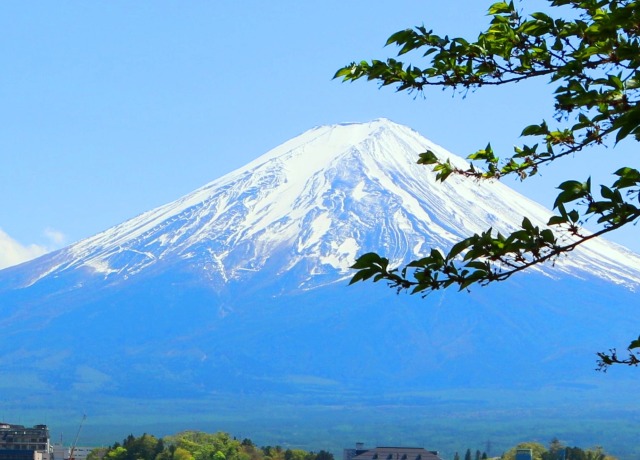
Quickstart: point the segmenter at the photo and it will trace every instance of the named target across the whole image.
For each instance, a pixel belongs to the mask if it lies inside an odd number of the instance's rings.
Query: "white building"
[[[70,460],[71,455],[70,447],[66,447],[61,444],[53,444],[53,460]],[[86,460],[88,455],[95,447],[84,447],[76,446],[73,453],[73,460]]]

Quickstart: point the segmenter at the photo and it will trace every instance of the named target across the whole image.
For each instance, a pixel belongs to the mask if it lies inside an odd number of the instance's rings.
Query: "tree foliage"
[[[499,86],[541,77],[555,85],[554,102],[556,117],[552,124],[545,120],[524,127],[521,135],[533,141],[515,147],[513,152],[501,157],[489,145],[468,156],[471,165],[464,170],[440,159],[431,150],[420,154],[417,163],[430,166],[440,182],[455,174],[481,180],[496,179],[511,175],[523,180],[536,175],[541,167],[567,156],[579,157],[588,147],[604,148],[609,143],[615,145],[626,139],[640,140],[640,42],[640,8],[635,0],[549,0],[549,4],[565,17],[554,17],[541,11],[525,16],[510,2],[500,1],[489,6],[490,25],[474,41],[437,35],[423,26],[396,32],[386,43],[399,46],[398,56],[418,51],[418,62],[406,64],[395,58],[352,63],[337,71],[335,77],[348,81],[363,79],[378,81],[381,86],[394,85],[398,91],[423,92],[431,86],[466,91],[489,86]],[[360,256],[352,267],[356,270],[351,282],[367,280],[385,281],[398,290],[424,294],[453,286],[461,290],[506,279],[537,264],[551,262],[589,240],[635,222],[640,216],[640,170],[628,166],[614,171],[615,180],[610,184],[593,187],[590,179],[570,179],[561,183],[554,204],[555,215],[541,228],[525,216],[520,228],[507,235],[490,229],[463,239],[446,252],[435,248],[427,255],[400,268],[391,267],[387,258],[371,252]],[[601,370],[617,363],[636,365],[640,362],[640,342],[634,340],[628,348],[628,356],[621,356],[614,350],[598,353]],[[597,227],[592,234],[581,229],[588,220]]]
[[[503,460],[515,460],[516,454],[517,449],[531,449],[532,455],[533,460],[544,460],[543,457],[547,450],[544,445],[536,442],[523,442],[512,448],[503,454],[501,458]]]
[[[279,446],[256,447],[250,439],[240,441],[224,432],[208,433],[197,431],[186,431],[160,439],[147,434],[137,437],[130,435],[123,440],[122,444],[116,443],[108,449],[95,450],[91,458],[110,460],[334,460],[332,453],[321,450],[317,453],[305,451],[300,449],[283,449]]]
[[[501,460],[514,460],[518,449],[531,449],[533,460],[616,460],[616,458],[606,453],[601,446],[597,446],[586,450],[579,447],[567,447],[555,438],[551,441],[548,451],[545,446],[537,442],[523,442],[510,449],[501,456]]]

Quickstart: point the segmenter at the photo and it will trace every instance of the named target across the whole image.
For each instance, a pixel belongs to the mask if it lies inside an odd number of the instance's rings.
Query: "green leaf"
[[[553,232],[549,229],[543,229],[540,234],[543,240],[547,243],[551,244],[555,244],[556,240],[556,239]]]
[[[614,122],[614,127],[620,128],[619,129],[616,135],[616,144],[629,135],[629,134],[640,126],[640,108],[635,107],[620,115]]]
[[[530,232],[534,230],[534,226],[533,225],[528,217],[524,217],[521,225],[523,229],[524,229]]]
[[[487,267],[486,263],[481,261],[470,261],[465,264],[465,267],[471,268],[473,269],[480,270],[484,271]]]
[[[567,223],[567,218],[560,216],[552,216],[549,220],[547,224],[548,225],[558,225],[562,224]]]
[[[638,339],[632,341],[628,347],[629,350],[633,349],[640,348],[640,337],[639,335]]]
[[[333,77],[333,79],[335,79],[341,77],[346,77],[344,78],[354,75],[355,63],[352,64],[344,67],[338,70]]]
[[[488,14],[491,15],[495,15],[509,13],[511,12],[511,8],[510,5],[503,1],[502,2],[498,2],[493,4],[489,7]]]
[[[606,199],[610,199],[608,200],[614,199],[615,195],[615,194],[610,188],[603,185],[601,185],[601,196]]]
[[[448,261],[453,259],[457,256],[463,251],[473,244],[473,240],[472,238],[468,238],[459,242],[452,247],[447,257]]]
[[[369,252],[357,258],[356,262],[349,268],[356,269],[361,269],[370,267],[374,265],[382,266],[386,267],[388,264],[388,259],[384,258],[373,252]]]
[[[573,223],[578,223],[579,219],[579,213],[575,210],[573,210],[568,213],[569,220]]]
[[[540,123],[542,124],[536,125],[530,125],[524,128],[522,132],[521,131],[521,136],[525,136],[544,135],[548,134],[549,130],[545,122]]]
[[[624,167],[617,170],[614,174],[620,177],[614,184],[614,187],[619,188],[626,188],[635,186],[640,184],[640,173],[637,169],[626,167]]]
[[[404,29],[393,34],[389,37],[385,45],[389,45],[393,43],[404,43],[407,39],[409,37],[413,34],[413,30],[411,29]]]
[[[551,17],[544,13],[540,12],[535,12],[531,14],[532,15],[530,16],[539,21],[547,22],[551,22],[553,21]]]
[[[573,180],[566,181],[560,184],[557,188],[563,191],[556,197],[554,204],[554,208],[557,208],[561,204],[568,203],[577,200],[586,196],[590,193],[590,178],[584,183]]]
[[[434,152],[430,150],[427,151],[419,154],[419,158],[417,162],[419,164],[429,165],[431,164],[438,163],[439,161]]]

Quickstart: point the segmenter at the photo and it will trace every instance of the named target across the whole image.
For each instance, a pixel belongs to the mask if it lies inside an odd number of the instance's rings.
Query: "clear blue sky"
[[[0,3],[0,54],[2,61],[0,76],[0,200],[0,249],[8,237],[31,250],[54,249],[92,235],[140,213],[173,200],[242,165],[288,139],[318,125],[386,117],[413,128],[454,153],[465,156],[491,141],[495,148],[510,152],[523,126],[552,116],[551,88],[543,81],[500,90],[488,89],[464,97],[434,90],[423,100],[366,82],[344,84],[331,79],[336,69],[354,60],[395,56],[394,48],[383,48],[387,37],[397,30],[423,23],[440,33],[475,38],[488,21],[485,12],[491,2],[474,0],[377,2],[368,0],[281,1],[176,1],[130,2],[117,0],[89,2],[53,1]],[[543,171],[543,177],[516,186],[520,191],[550,207],[556,185],[565,178],[611,181],[609,174],[629,158],[631,146],[587,155],[586,161],[568,161]],[[612,236],[613,240],[640,251],[636,227]],[[518,5],[531,11],[544,2],[523,0]]]

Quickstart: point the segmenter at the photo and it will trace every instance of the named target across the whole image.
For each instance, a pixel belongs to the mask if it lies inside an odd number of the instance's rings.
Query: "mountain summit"
[[[29,400],[29,407],[57,414],[70,400],[95,414],[129,413],[144,400],[147,408],[178,400],[215,405],[223,400],[238,411],[248,396],[257,395],[260,404],[275,399],[297,406],[322,404],[368,408],[382,399],[392,406],[432,391],[487,390],[490,397],[513,390],[515,408],[530,397],[517,391],[545,388],[552,381],[563,405],[577,396],[564,390],[582,388],[581,398],[601,398],[593,369],[596,352],[627,341],[638,330],[633,321],[637,300],[633,291],[640,283],[640,257],[606,241],[595,241],[553,264],[522,274],[496,286],[475,289],[470,295],[438,291],[425,299],[397,294],[381,285],[346,285],[356,255],[376,250],[399,262],[418,257],[430,247],[447,248],[464,236],[492,227],[505,232],[518,227],[526,214],[539,226],[548,221],[551,212],[498,182],[477,182],[454,176],[439,184],[430,170],[415,163],[419,154],[430,148],[441,158],[461,165],[465,162],[405,126],[382,119],[368,123],[322,126],[303,133],[243,167],[179,199],[56,252],[0,272],[1,390],[7,400]],[[162,412],[174,418],[195,417],[186,403]]]
[[[517,228],[526,214],[542,226],[551,215],[549,211],[498,182],[478,182],[456,176],[438,184],[429,168],[416,164],[417,155],[429,148],[442,158],[464,167],[465,162],[411,130],[384,118],[369,123],[323,126],[308,131],[274,149],[245,166],[173,202],[148,212],[17,270],[23,273],[19,287],[34,285],[44,279],[64,277],[70,273],[84,280],[78,286],[91,282],[123,283],[129,278],[178,268],[208,282],[217,289],[267,273],[271,277],[295,274],[295,284],[286,285],[289,290],[343,280],[350,275],[348,268],[359,254],[370,251],[383,252],[397,262],[419,257],[431,247],[447,248],[468,234],[485,230],[490,227],[506,232]],[[555,266],[542,268],[548,275],[564,271],[581,277],[585,273],[630,286],[640,284],[640,258],[620,247],[598,240]]]

